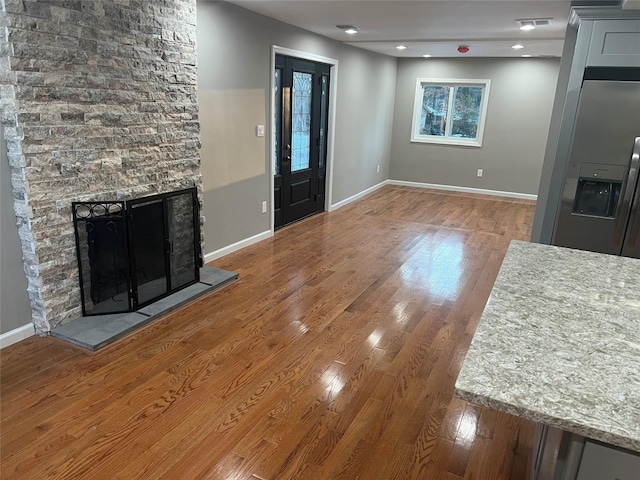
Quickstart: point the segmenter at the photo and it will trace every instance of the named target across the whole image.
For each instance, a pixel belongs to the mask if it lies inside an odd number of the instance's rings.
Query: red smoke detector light
[[[457,50],[459,53],[463,53],[463,54],[468,52],[469,51],[469,47],[464,45],[462,45],[458,47]]]

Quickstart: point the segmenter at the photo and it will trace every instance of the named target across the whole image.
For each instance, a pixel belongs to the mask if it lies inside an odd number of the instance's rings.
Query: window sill
[[[419,137],[412,137],[410,141],[413,143],[424,143],[429,144],[450,145],[455,146],[476,147],[480,147],[482,146],[481,142],[476,139],[463,139],[446,137],[430,136],[423,136]]]

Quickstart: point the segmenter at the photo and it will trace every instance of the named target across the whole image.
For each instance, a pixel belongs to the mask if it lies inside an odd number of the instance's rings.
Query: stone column
[[[199,127],[196,78],[196,0],[0,0],[2,32],[0,43],[0,70],[1,116],[11,168],[15,207],[35,326],[38,333],[45,333],[58,324],[81,315],[77,266],[71,209],[71,201],[122,200],[194,186],[201,187]]]

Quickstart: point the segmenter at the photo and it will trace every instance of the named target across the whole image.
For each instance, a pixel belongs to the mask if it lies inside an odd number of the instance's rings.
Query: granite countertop
[[[640,260],[545,245],[514,241],[509,248],[456,383],[456,395],[462,399],[628,449],[640,452]]]

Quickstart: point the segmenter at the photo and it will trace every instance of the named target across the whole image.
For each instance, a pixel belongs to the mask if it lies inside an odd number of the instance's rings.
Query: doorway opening
[[[272,224],[274,230],[326,210],[330,193],[329,160],[332,140],[333,110],[330,100],[332,93],[332,75],[336,61],[310,55],[301,58],[294,53],[274,46],[272,139],[273,171],[273,213]]]

